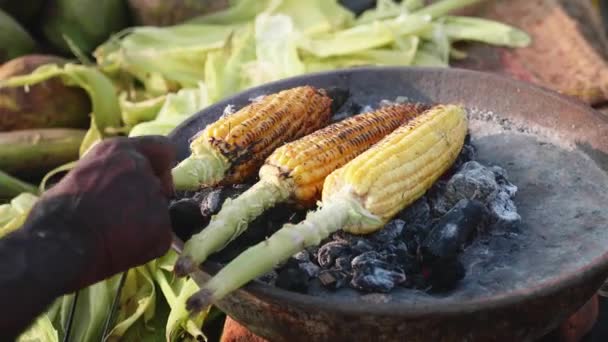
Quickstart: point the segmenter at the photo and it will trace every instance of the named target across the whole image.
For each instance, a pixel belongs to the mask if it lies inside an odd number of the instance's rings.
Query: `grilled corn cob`
[[[355,234],[370,233],[380,228],[395,214],[423,195],[431,186],[453,163],[462,149],[467,129],[466,113],[461,107],[453,105],[435,107],[398,128],[378,143],[341,168],[331,173],[325,180],[322,196],[322,206],[319,210],[309,213],[304,221],[296,225],[286,225],[266,240],[248,249],[227,265],[194,296],[188,300],[188,309],[197,311],[218,300],[258,276],[270,270],[285,259],[309,246],[318,245],[322,239],[341,228]]]
[[[176,166],[171,172],[176,190],[195,190],[202,186],[214,185],[220,183],[239,183],[250,177],[276,148],[282,144],[308,134],[326,125],[331,117],[332,99],[323,91],[307,85],[286,90],[266,96],[259,101],[253,103],[230,115],[223,117],[209,125],[190,143],[191,155]]]
[[[211,221],[207,228],[192,237],[185,245],[182,255],[176,264],[175,271],[177,275],[183,276],[193,271],[197,264],[204,262],[210,254],[219,250],[247,229],[247,225],[267,209],[279,202],[293,201],[303,207],[310,207],[319,199],[325,178],[331,172],[347,163],[405,122],[414,118],[425,110],[427,106],[415,104],[401,104],[384,107],[374,112],[358,115],[333,124],[279,148],[272,153],[261,168],[259,173],[260,181],[236,199],[232,200],[228,199],[223,205],[221,210]]]

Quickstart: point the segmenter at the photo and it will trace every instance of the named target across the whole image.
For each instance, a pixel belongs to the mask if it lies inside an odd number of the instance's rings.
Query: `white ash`
[[[571,151],[575,149],[570,139],[565,138],[563,134],[554,129],[550,129],[532,124],[528,121],[506,118],[497,114],[492,111],[484,110],[473,107],[468,107],[467,112],[469,120],[469,130],[476,132],[474,137],[478,138],[495,135],[509,131],[533,135],[536,139],[553,144],[567,150]]]

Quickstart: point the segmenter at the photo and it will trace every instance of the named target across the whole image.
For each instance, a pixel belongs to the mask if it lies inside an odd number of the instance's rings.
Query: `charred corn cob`
[[[296,225],[286,225],[268,239],[248,249],[227,265],[187,302],[190,310],[198,310],[223,297],[258,276],[270,270],[278,264],[306,247],[319,244],[321,240],[341,228],[352,233],[361,234],[370,233],[380,228],[395,214],[423,195],[431,186],[455,161],[463,146],[467,128],[466,112],[460,106],[447,105],[435,107],[398,128],[375,145],[341,168],[331,173],[326,179],[323,187],[321,208],[308,214],[305,220]]]
[[[226,201],[217,215],[213,217],[209,225],[200,233],[195,235],[186,243],[182,254],[175,267],[176,274],[183,276],[193,271],[197,264],[204,262],[210,254],[219,250],[247,229],[248,223],[252,221],[264,211],[279,202],[292,201],[304,207],[312,206],[320,197],[324,181],[328,174],[342,166],[373,145],[406,121],[414,118],[425,110],[426,106],[415,104],[400,104],[384,107],[374,112],[358,115],[333,124],[295,141],[282,146],[272,153],[261,168],[259,173],[260,181],[236,199]]]
[[[253,103],[230,115],[225,116],[207,126],[190,144],[192,154],[171,170],[176,190],[195,190],[202,186],[223,183],[236,183],[241,182],[253,175],[267,157],[278,147],[284,143],[308,134],[326,125],[331,117],[332,99],[323,91],[307,85],[286,90],[266,96],[259,101]]]

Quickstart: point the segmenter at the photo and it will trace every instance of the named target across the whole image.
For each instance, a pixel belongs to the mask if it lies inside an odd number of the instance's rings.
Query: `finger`
[[[161,177],[168,172],[169,172],[175,163],[177,151],[175,145],[172,144],[169,139],[163,136],[143,136],[141,137],[137,137],[129,138],[129,141],[134,148],[148,159],[152,168],[157,176]]]

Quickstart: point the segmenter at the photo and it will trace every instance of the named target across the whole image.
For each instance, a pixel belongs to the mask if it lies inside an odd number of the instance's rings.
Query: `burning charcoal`
[[[318,278],[322,285],[327,288],[332,289],[338,289],[343,287],[350,282],[351,278],[348,272],[340,270],[321,270],[319,273]]]
[[[360,113],[361,113],[362,107],[362,106],[357,103],[351,101],[347,101],[349,102],[345,104],[336,113],[332,118],[332,121],[336,122]]]
[[[380,262],[384,263],[383,259],[384,259],[382,255],[379,252],[375,251],[370,251],[361,254],[351,260],[351,267],[354,269],[364,268],[367,264],[371,263]]]
[[[209,193],[200,203],[200,211],[206,216],[210,216],[216,214],[221,208],[223,201],[221,192],[222,192],[221,188],[218,188]]]
[[[384,244],[390,243],[396,239],[400,236],[402,231],[405,224],[405,221],[399,219],[395,219],[386,224],[383,228],[377,231],[369,236],[370,239],[377,243]]]
[[[351,260],[352,260],[351,256],[342,256],[344,257],[340,257],[336,258],[335,263],[335,268],[339,270],[350,270],[351,268]]]
[[[212,188],[200,202],[200,209],[203,215],[207,216],[217,214],[221,208],[224,201],[228,198],[234,198],[238,196],[248,189],[251,186],[247,184],[239,184],[231,186],[223,186]]]
[[[435,292],[448,291],[454,289],[460,280],[464,278],[465,274],[465,269],[461,262],[455,258],[454,259],[444,260],[438,260],[429,265],[426,265],[423,271],[423,275],[426,281],[431,287],[430,292]]]
[[[303,250],[293,255],[294,260],[295,259],[299,262],[309,262],[310,260],[310,255],[308,251],[307,250]]]
[[[354,255],[360,254],[371,251],[375,249],[374,245],[368,240],[364,238],[358,238],[351,243],[351,249]]]
[[[273,270],[259,277],[258,280],[268,284],[274,286],[278,277],[278,276],[277,272]]]
[[[506,192],[512,198],[517,192],[518,188],[508,180],[506,170],[502,168],[494,165],[491,169],[494,174],[495,174],[495,178],[497,183],[500,187],[502,191]]]
[[[398,285],[406,281],[405,273],[398,268],[392,269],[383,268],[382,265],[385,263],[379,262],[377,263],[366,263],[365,266],[356,270],[350,283],[352,287],[365,292],[388,292]]]
[[[283,289],[296,292],[305,293],[307,292],[309,276],[305,271],[298,267],[285,267],[278,271],[278,276],[276,280],[276,286]]]
[[[515,227],[521,220],[521,218],[513,201],[508,193],[504,191],[499,191],[492,199],[488,205],[492,218],[491,218],[493,226],[498,229],[511,228]]]
[[[462,199],[475,199],[485,203],[487,198],[497,191],[499,187],[495,179],[494,173],[489,169],[475,161],[471,161],[464,164],[459,172],[457,173],[448,181],[444,195],[447,201],[448,205],[452,206]]]
[[[429,204],[425,195],[399,213],[399,218],[404,221],[406,226],[417,226],[424,227],[428,226],[431,219],[431,212]]]
[[[301,270],[305,272],[309,278],[317,277],[319,273],[320,269],[319,266],[318,266],[313,263],[309,261],[310,262],[304,262],[299,264],[298,266]]]
[[[475,146],[471,144],[470,139],[470,135],[467,135],[463,146],[461,152],[452,167],[452,170],[457,170],[461,168],[463,164],[464,164],[475,159],[477,152]]]
[[[189,239],[193,234],[207,224],[207,220],[200,212],[198,204],[194,199],[188,198],[184,198],[171,203],[169,207],[169,212],[172,226],[175,233],[178,237],[184,241]]]
[[[335,259],[346,254],[350,254],[351,252],[350,248],[348,243],[344,241],[331,241],[322,246],[317,253],[317,257],[318,263],[321,267],[326,268],[333,266]]]
[[[456,206],[440,219],[434,226],[425,240],[422,245],[423,254],[425,257],[445,259],[455,257],[462,248],[470,239],[476,228],[483,218],[484,208],[482,204],[476,201],[465,200],[458,201]]]

